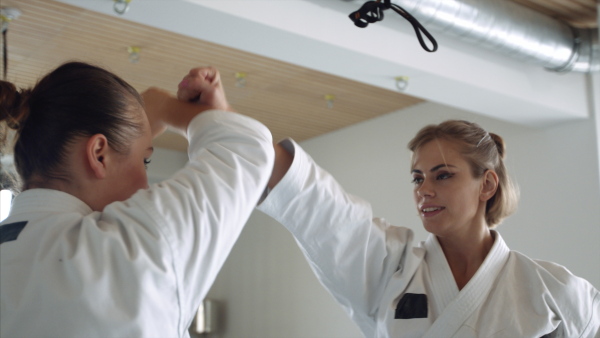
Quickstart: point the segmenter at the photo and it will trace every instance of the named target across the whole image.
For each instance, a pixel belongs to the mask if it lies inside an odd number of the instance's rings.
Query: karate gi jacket
[[[197,310],[264,190],[273,168],[274,154],[271,134],[267,128],[253,119],[229,112],[206,111],[194,118],[188,127],[189,163],[171,178],[136,193],[126,201],[109,204],[102,212],[95,212],[74,196],[55,190],[35,189],[24,191],[15,198],[9,217],[0,226],[0,337],[189,337],[188,328]]]
[[[294,236],[316,276],[360,328],[364,337],[600,337],[600,294],[590,283],[573,275],[562,266],[549,262],[534,260],[509,249],[498,232],[493,231],[494,243],[484,262],[466,286],[459,291],[443,252],[435,236],[431,235],[423,243],[415,243],[411,229],[389,225],[384,219],[373,217],[370,205],[361,199],[346,193],[330,174],[323,170],[293,141],[287,139],[281,143],[295,158],[287,173],[258,208],[284,225]]]

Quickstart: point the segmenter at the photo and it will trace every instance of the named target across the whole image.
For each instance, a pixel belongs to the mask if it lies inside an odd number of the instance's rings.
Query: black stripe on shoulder
[[[29,221],[21,221],[23,222],[18,222],[6,224],[0,226],[0,244],[16,240],[21,232],[28,222]]]

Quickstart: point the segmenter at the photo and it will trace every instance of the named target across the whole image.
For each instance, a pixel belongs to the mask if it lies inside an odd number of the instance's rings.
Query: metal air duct
[[[525,61],[537,63],[549,70],[560,72],[588,72],[600,70],[600,52],[597,29],[576,29],[562,22],[510,1],[504,0],[392,0],[392,2],[402,7],[416,18],[430,31],[438,31],[481,46],[492,49],[497,52]]]

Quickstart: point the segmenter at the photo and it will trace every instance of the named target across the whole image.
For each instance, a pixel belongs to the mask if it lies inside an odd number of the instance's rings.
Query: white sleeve
[[[371,206],[366,202],[345,192],[330,174],[319,167],[302,148],[289,139],[280,143],[294,156],[293,163],[284,177],[257,208],[285,226],[294,236],[317,277],[357,324],[365,336],[372,337],[376,329],[376,319],[382,295],[388,282],[398,267],[407,247],[412,241],[413,234],[411,230],[390,225],[382,219],[373,219]]]
[[[171,178],[147,189],[139,191],[126,202],[110,204],[103,212],[103,219],[129,220],[140,227],[135,235],[139,251],[155,262],[148,272],[173,271],[181,311],[180,320],[188,320],[195,312],[199,303],[206,295],[265,188],[272,171],[274,160],[274,153],[271,134],[265,126],[255,120],[235,113],[218,111],[206,111],[194,118],[188,127],[189,151],[189,163]],[[179,327],[186,327],[189,323],[180,322]]]

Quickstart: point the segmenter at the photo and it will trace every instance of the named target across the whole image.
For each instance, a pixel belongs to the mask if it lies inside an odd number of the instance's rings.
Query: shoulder
[[[553,262],[531,258],[517,251],[511,251],[509,261],[514,268],[526,277],[535,281],[542,283],[550,288],[557,287],[556,292],[578,292],[582,287],[594,289],[590,283],[584,279],[574,275],[565,267],[559,264]]]
[[[527,289],[528,301],[538,309],[542,306],[550,310],[554,315],[562,320],[566,330],[572,333],[588,330],[596,331],[600,325],[599,313],[600,309],[600,292],[588,281],[573,274],[565,267],[554,262],[532,259],[519,252],[511,251],[506,271],[507,275],[511,280],[513,288]]]

